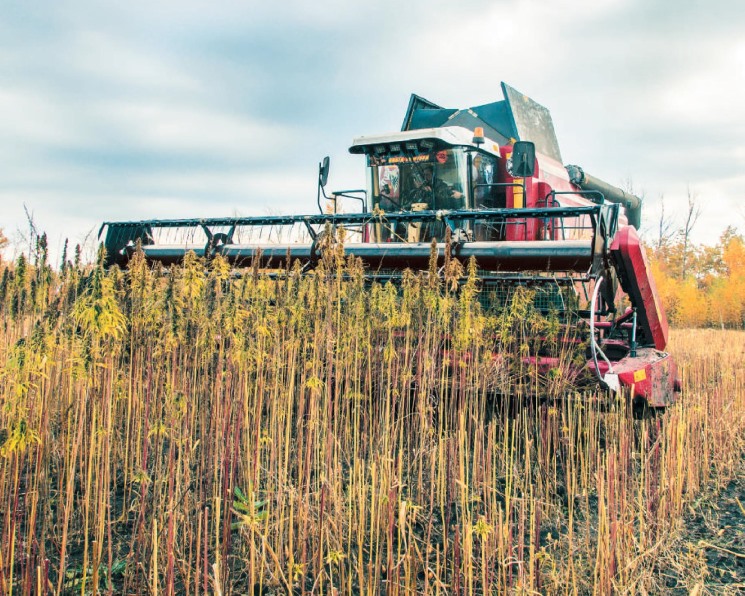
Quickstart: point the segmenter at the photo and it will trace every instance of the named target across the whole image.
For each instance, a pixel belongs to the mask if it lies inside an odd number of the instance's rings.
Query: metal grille
[[[487,311],[499,310],[509,305],[518,287],[528,287],[533,293],[533,304],[535,309],[542,312],[548,312],[555,311],[564,313],[578,310],[578,297],[573,285],[548,279],[536,283],[536,279],[526,280],[509,280],[483,281],[479,297],[482,308]]]

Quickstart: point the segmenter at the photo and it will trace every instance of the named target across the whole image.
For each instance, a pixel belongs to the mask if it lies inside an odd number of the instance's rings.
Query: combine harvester
[[[448,254],[465,262],[475,257],[483,296],[503,297],[516,287],[529,284],[554,309],[577,303],[578,288],[585,288],[587,306],[572,313],[587,322],[590,346],[587,367],[605,389],[629,391],[636,407],[663,408],[671,403],[679,389],[675,363],[665,351],[669,329],[637,231],[640,224],[641,200],[584,172],[581,167],[563,165],[549,110],[503,83],[504,100],[464,110],[445,109],[413,94],[400,132],[356,138],[349,152],[366,156],[367,189],[325,194],[329,168],[328,157],[319,166],[318,214],[311,215],[107,222],[102,225],[108,265],[125,266],[139,246],[150,263],[178,264],[190,250],[207,260],[219,255],[236,266],[256,266],[278,269],[298,260],[309,271],[321,258],[323,230],[345,228],[344,252],[362,260],[370,277],[383,280],[398,278],[404,269],[427,270],[434,252],[441,263]],[[337,203],[357,199],[361,208],[359,213],[336,213]],[[332,213],[324,213],[321,197],[331,206]],[[546,369],[552,365],[537,358],[536,364]]]

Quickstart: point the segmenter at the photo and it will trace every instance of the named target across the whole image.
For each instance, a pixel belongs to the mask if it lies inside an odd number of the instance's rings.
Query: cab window
[[[497,164],[496,160],[493,156],[478,152],[473,154],[471,161],[471,174],[473,193],[473,208],[477,209],[482,208],[491,209],[505,206],[505,201],[504,188],[493,186],[497,181]]]

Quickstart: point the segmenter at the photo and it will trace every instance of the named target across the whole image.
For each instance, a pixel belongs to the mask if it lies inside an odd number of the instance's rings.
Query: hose
[[[590,316],[591,346],[591,350],[596,373],[601,383],[605,383],[605,379],[601,375],[599,370],[598,353],[608,365],[608,373],[613,374],[613,368],[612,364],[598,345],[595,336],[595,310],[598,293],[604,278],[601,275],[597,280],[593,290]]]

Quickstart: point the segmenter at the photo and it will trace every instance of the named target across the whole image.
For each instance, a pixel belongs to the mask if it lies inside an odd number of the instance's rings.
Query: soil
[[[673,594],[722,595],[745,594],[745,453],[740,461],[733,478],[724,485],[704,493],[689,510],[682,520],[682,532],[674,546],[674,550],[667,559],[670,566],[658,570],[663,580],[662,584]]]

